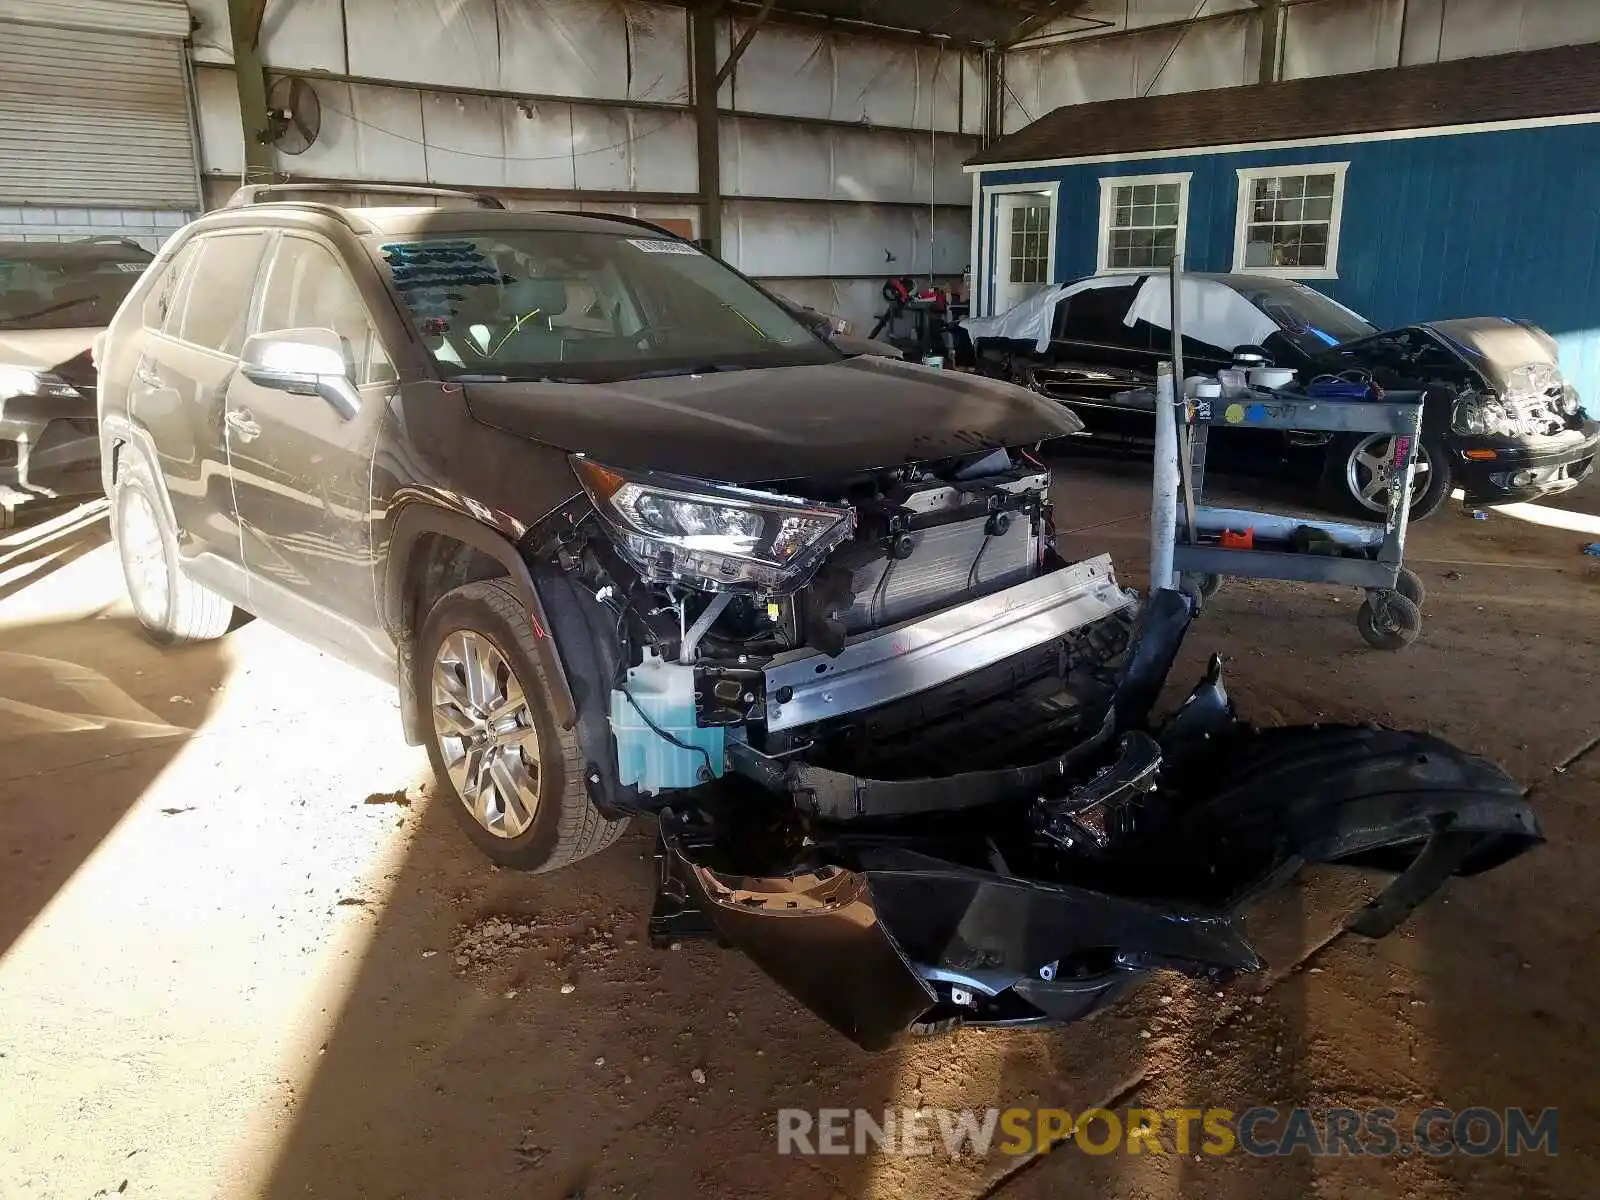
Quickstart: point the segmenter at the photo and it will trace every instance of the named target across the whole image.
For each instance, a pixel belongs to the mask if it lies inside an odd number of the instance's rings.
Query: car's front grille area
[[[847,633],[856,633],[920,616],[946,606],[1026,581],[1037,572],[1038,541],[1026,516],[1016,515],[1004,534],[988,535],[986,518],[952,522],[912,534],[913,552],[905,559],[880,558],[857,567],[852,573],[853,604],[841,615]]]

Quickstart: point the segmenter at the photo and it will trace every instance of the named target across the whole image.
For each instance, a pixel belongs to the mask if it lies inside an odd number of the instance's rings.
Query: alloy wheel
[[[1392,486],[1396,483],[1401,472],[1393,466],[1394,438],[1388,434],[1375,434],[1362,439],[1350,452],[1346,465],[1346,483],[1350,496],[1364,508],[1374,513],[1387,514]],[[1429,484],[1432,462],[1426,445],[1419,441],[1417,445],[1410,502],[1417,503],[1426,492]]]
[[[141,490],[130,488],[119,497],[117,542],[130,598],[136,610],[148,626],[159,629],[164,628],[169,615],[170,595],[169,568],[158,519],[148,496]]]
[[[452,632],[438,649],[432,669],[432,720],[447,772],[461,802],[484,829],[501,838],[513,838],[528,830],[537,809],[540,783],[539,743],[531,709],[505,654],[486,635],[469,629]]]

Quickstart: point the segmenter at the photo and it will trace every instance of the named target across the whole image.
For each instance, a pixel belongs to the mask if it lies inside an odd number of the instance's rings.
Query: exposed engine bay
[[[1395,882],[1361,915],[1358,933],[1385,934],[1448,877],[1490,868],[1543,840],[1519,787],[1498,768],[1426,735],[1375,729],[1254,729],[1235,717],[1218,660],[1178,712],[1161,721],[1152,714],[1192,618],[1187,598],[1164,590],[1145,600],[1118,585],[1108,555],[1069,564],[1057,555],[1048,469],[1025,447],[752,490],[573,462],[589,503],[568,505],[541,533],[536,574],[577,702],[592,799],[604,812],[654,811],[660,820],[659,885],[651,935],[661,941],[703,932],[744,950],[815,1012],[865,1047],[883,1047],[902,1031],[1075,1019],[1099,1008],[1156,968],[1218,979],[1262,965],[1235,921],[1246,904],[1308,862],[1350,862],[1397,871]]]

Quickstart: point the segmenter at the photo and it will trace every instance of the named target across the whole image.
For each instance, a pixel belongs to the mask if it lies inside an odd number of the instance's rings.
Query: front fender
[[[420,741],[421,718],[414,684],[415,630],[409,626],[419,623],[423,614],[407,614],[407,595],[410,559],[420,539],[431,534],[454,539],[490,555],[503,565],[531,619],[544,674],[549,684],[552,714],[563,729],[571,729],[578,717],[569,677],[551,631],[551,625],[528,566],[516,545],[500,530],[472,517],[420,499],[403,503],[392,523],[385,559],[383,598],[384,619],[396,644],[403,726],[412,745]]]

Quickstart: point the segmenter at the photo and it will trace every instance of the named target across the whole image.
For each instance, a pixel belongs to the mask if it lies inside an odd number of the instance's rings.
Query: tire
[[[1413,602],[1398,592],[1391,591],[1370,594],[1368,599],[1362,604],[1357,617],[1358,630],[1365,641],[1374,648],[1391,651],[1403,649],[1416,641],[1421,633],[1421,612]]]
[[[572,864],[611,845],[627,827],[628,819],[606,820],[590,802],[586,783],[587,765],[575,730],[562,730],[551,715],[547,684],[535,644],[534,623],[513,587],[503,579],[467,584],[444,595],[427,615],[419,637],[417,683],[424,739],[436,779],[450,798],[452,810],[475,845],[500,866],[533,872],[549,871]],[[494,737],[502,740],[474,751],[471,738],[448,733],[451,721],[480,740],[487,726],[477,716],[496,707],[505,714]],[[466,663],[475,656],[486,681],[473,698]],[[521,691],[520,707],[512,710],[512,683]]]
[[[1325,502],[1338,509],[1370,520],[1382,518],[1386,513],[1386,492],[1379,491],[1376,504],[1363,499],[1354,483],[1370,479],[1371,470],[1361,458],[1386,457],[1390,434],[1352,434],[1335,438],[1329,445],[1324,461],[1321,485]],[[1441,439],[1436,435],[1424,432],[1419,442],[1418,465],[1428,465],[1424,478],[1415,483],[1409,518],[1415,521],[1426,519],[1438,510],[1449,496],[1452,484],[1448,453]]]
[[[1401,567],[1398,572],[1395,590],[1420,610],[1424,605],[1426,598],[1426,588],[1421,578],[1414,572],[1407,568]]]
[[[236,615],[232,603],[182,574],[175,532],[167,521],[157,485],[143,462],[132,462],[120,473],[113,490],[112,530],[129,597],[136,616],[147,635],[158,644],[170,646],[214,640],[228,631]]]

